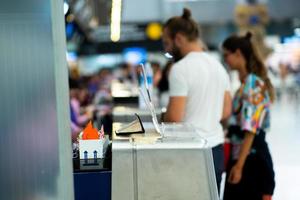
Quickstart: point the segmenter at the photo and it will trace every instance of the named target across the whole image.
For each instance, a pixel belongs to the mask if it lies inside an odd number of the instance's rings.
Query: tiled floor
[[[295,98],[295,96],[289,96],[285,94],[273,105],[272,113],[271,128],[267,137],[272,155],[275,169],[276,181],[276,185],[274,197],[274,200],[300,200],[300,186],[299,188],[300,182],[300,99]]]

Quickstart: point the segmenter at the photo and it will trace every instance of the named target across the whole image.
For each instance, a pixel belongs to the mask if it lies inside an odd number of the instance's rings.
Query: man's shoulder
[[[208,61],[213,63],[215,65],[219,65],[224,66],[220,63],[222,62],[215,56],[213,56],[213,55],[206,52],[203,52],[202,57],[203,55],[202,59],[208,60]]]
[[[174,63],[172,67],[171,66],[171,71],[178,73],[182,73],[184,72],[186,67],[186,63],[184,59],[179,60],[178,62]]]
[[[174,63],[173,67],[178,68],[180,68],[184,66],[186,62],[186,57],[185,57],[181,59],[175,63]]]
[[[186,71],[187,67],[192,67],[197,63],[201,62],[202,58],[200,56],[196,56],[189,54],[187,55],[173,65],[174,69],[177,69],[182,71]]]

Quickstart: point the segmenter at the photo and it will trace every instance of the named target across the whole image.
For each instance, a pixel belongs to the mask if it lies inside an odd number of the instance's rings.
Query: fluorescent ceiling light
[[[111,40],[114,42],[116,42],[120,40],[121,28],[121,14],[122,0],[113,0],[112,3],[111,20]]]
[[[66,15],[69,9],[69,7],[68,3],[64,2],[64,15]]]

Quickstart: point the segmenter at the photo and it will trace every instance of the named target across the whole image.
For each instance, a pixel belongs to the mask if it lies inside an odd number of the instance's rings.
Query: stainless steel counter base
[[[216,200],[218,197],[211,149],[205,148],[197,141],[185,139],[181,141],[177,137],[176,141],[171,139],[160,141],[154,144],[138,144],[127,141],[113,141],[112,156],[112,200]]]

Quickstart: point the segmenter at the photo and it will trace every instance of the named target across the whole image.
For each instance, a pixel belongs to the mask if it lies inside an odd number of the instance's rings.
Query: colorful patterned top
[[[266,87],[263,81],[257,76],[251,73],[246,79],[239,89],[236,93],[233,102],[233,114],[231,118],[231,125],[236,125],[240,127],[242,131],[248,131],[254,134],[258,134],[260,128],[265,131],[270,127],[270,107],[271,103],[269,95]]]

